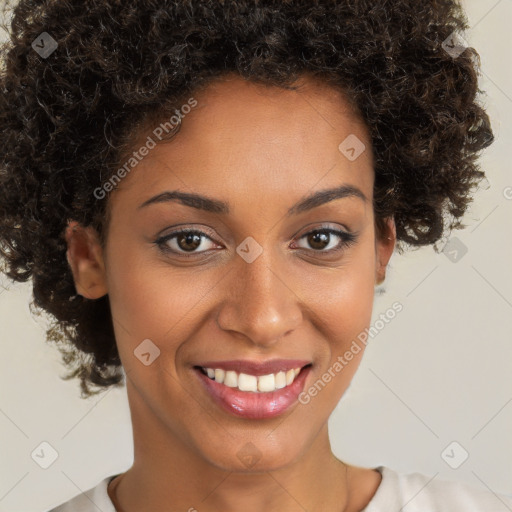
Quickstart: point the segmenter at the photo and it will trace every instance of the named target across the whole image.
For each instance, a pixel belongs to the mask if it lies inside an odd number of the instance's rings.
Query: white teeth
[[[240,373],[238,379],[238,388],[243,391],[250,391],[257,392],[257,380],[258,380],[256,376]]]
[[[285,372],[281,371],[276,374],[275,381],[275,385],[276,389],[280,389],[285,387],[286,385],[286,376]]]
[[[224,382],[225,372],[223,369],[215,369],[214,372],[214,376],[216,381],[220,383],[222,383]]]
[[[223,383],[227,386],[232,387],[237,387],[238,385],[238,381],[236,372],[232,371],[226,371]]]
[[[259,392],[271,392],[283,388],[292,384],[296,377],[302,369],[300,368],[291,369],[287,371],[281,371],[275,374],[269,374],[261,376],[256,376],[243,373],[238,374],[234,371],[225,371],[221,369],[203,368],[207,374],[209,378],[225,385],[233,388],[237,387],[240,391]]]
[[[260,376],[258,379],[258,390],[261,392],[266,392],[273,391],[276,389],[275,384],[275,378],[274,374],[267,374],[269,375]]]

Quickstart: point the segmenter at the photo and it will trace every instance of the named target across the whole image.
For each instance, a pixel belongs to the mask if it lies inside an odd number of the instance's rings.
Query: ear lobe
[[[68,249],[66,253],[67,260],[71,268],[77,293],[82,296],[89,299],[96,299],[101,297],[108,293],[106,284],[105,267],[103,257],[103,252],[96,231],[90,227],[84,227],[75,221],[70,221],[65,231],[65,238],[67,243]]]
[[[387,229],[386,233],[376,241],[376,270],[375,281],[378,286],[383,283],[385,279],[387,266],[395,247],[396,241],[396,226],[393,218],[386,219]]]

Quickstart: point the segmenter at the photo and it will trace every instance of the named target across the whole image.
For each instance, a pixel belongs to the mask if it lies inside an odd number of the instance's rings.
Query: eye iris
[[[315,249],[322,249],[326,247],[328,245],[329,241],[330,234],[329,233],[321,232],[314,232],[308,236],[308,240],[311,246]],[[321,246],[315,246],[319,241],[320,245]],[[313,243],[310,242],[313,241]]]
[[[195,233],[186,233],[177,237],[177,241],[180,248],[186,251],[189,250],[193,251],[195,249],[200,246],[201,240],[201,236]],[[187,244],[192,243],[192,247],[185,246],[180,242],[185,239]]]

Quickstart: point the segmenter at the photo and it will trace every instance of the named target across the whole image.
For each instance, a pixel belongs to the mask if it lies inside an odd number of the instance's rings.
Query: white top
[[[496,494],[484,488],[461,482],[437,479],[419,473],[405,474],[400,474],[391,469],[384,466],[374,468],[382,474],[382,480],[374,496],[362,512],[512,512],[512,495]],[[103,480],[93,488],[50,510],[49,512],[106,512],[116,512],[107,492],[107,485],[116,475],[111,475]]]

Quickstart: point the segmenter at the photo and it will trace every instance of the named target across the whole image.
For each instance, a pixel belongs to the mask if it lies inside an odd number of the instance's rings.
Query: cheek
[[[370,323],[373,305],[375,281],[375,256],[373,245],[364,240],[353,248],[340,266],[323,275],[315,275],[315,288],[318,292],[316,300],[321,307],[317,308],[325,326],[331,329],[326,338],[337,344],[348,340],[346,338],[356,334]]]
[[[338,392],[331,398],[336,402],[349,384],[359,365],[365,349],[364,338],[371,319],[373,307],[375,280],[375,256],[373,242],[369,241],[357,246],[346,259],[342,267],[335,269],[331,273],[320,278],[316,276],[315,289],[324,291],[317,294],[317,321],[322,333],[322,339],[329,341],[321,352],[320,370],[330,373],[325,375],[326,381],[331,379]]]
[[[145,251],[153,255],[152,259],[133,250],[124,249],[119,245],[117,258],[112,256],[107,269],[109,297],[117,342],[122,360],[124,352],[128,356],[144,339],[151,339],[162,351],[162,360],[169,358],[169,364],[173,366],[173,354],[181,342],[193,336],[193,331],[197,326],[197,312],[210,294],[214,294],[215,285],[219,286],[219,274],[214,272],[206,272],[192,266],[179,268],[155,257],[153,251]],[[125,357],[122,365],[131,360]]]
[[[317,302],[315,323],[321,334],[317,352],[317,370],[299,398],[304,407],[305,421],[311,418],[319,425],[326,422],[348,388],[361,361],[365,347],[360,335],[364,333],[371,321],[374,292],[374,271],[375,259],[371,244],[351,253],[350,258],[346,258],[344,265],[321,277],[317,275],[314,289],[312,282],[309,288],[318,290],[315,296]],[[308,299],[313,300],[311,294]]]

